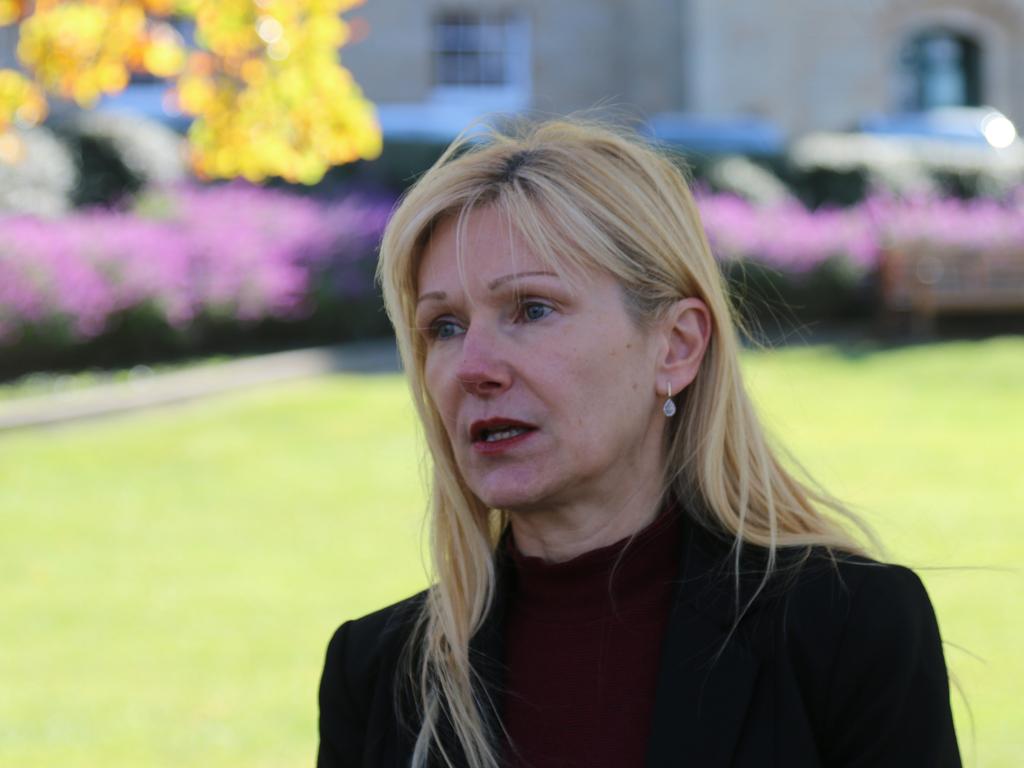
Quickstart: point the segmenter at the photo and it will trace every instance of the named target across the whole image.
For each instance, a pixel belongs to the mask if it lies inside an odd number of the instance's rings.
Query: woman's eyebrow
[[[434,291],[423,294],[417,298],[417,305],[426,300],[443,300],[447,298],[447,294],[442,291]]]
[[[488,283],[487,288],[492,291],[506,283],[515,280],[530,277],[541,276],[560,277],[557,273],[545,270],[534,270],[507,274],[497,278]],[[417,305],[428,300],[437,300],[442,301],[447,298],[447,294],[443,291],[432,291],[420,295],[417,299]]]
[[[543,276],[560,277],[557,273],[545,270],[535,270],[533,271],[528,271],[513,273],[499,277],[491,281],[487,286],[489,290],[494,290],[501,285],[510,281],[533,276]]]

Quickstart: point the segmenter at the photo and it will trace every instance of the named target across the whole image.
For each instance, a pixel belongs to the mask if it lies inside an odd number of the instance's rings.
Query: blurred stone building
[[[386,133],[452,133],[478,112],[528,109],[556,114],[606,103],[630,109],[642,117],[676,112],[699,118],[755,117],[777,126],[783,134],[851,128],[868,116],[946,106],[992,105],[1019,124],[1024,122],[1024,0],[677,0],[370,0],[352,16],[356,40],[343,50],[343,60],[379,108]]]
[[[846,130],[873,116],[945,106],[992,106],[1024,125],[1024,0],[588,0],[370,0],[349,15],[354,38],[342,51],[343,61],[378,107],[386,134],[449,137],[482,112],[527,110],[559,114],[606,104],[643,118],[669,114],[693,120],[748,121],[774,127],[783,138],[814,130]],[[127,93],[103,103],[122,103],[167,121],[162,109],[163,83],[134,82]],[[15,66],[16,28],[0,28],[0,67]]]

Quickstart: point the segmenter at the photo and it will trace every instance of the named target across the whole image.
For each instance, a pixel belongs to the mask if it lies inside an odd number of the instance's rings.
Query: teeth
[[[484,437],[485,442],[494,442],[499,440],[508,439],[528,431],[525,428],[511,427],[510,428],[499,431],[489,433]]]

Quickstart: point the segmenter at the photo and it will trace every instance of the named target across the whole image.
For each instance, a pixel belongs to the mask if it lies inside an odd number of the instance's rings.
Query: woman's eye
[[[545,317],[553,311],[552,307],[539,302],[525,302],[521,308],[521,314],[527,320],[532,321],[539,320]]]
[[[433,338],[441,340],[448,339],[458,335],[462,333],[462,329],[456,321],[448,319],[440,319],[433,322],[429,327],[429,335]]]

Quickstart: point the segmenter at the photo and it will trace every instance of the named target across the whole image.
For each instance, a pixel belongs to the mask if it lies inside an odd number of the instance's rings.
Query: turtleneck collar
[[[515,574],[515,600],[517,608],[545,621],[574,621],[598,619],[634,610],[650,603],[663,601],[670,596],[673,582],[677,578],[683,516],[670,507],[664,511],[649,525],[634,535],[560,563],[549,563],[538,557],[527,556],[518,550],[511,535],[506,537],[506,546]]]

